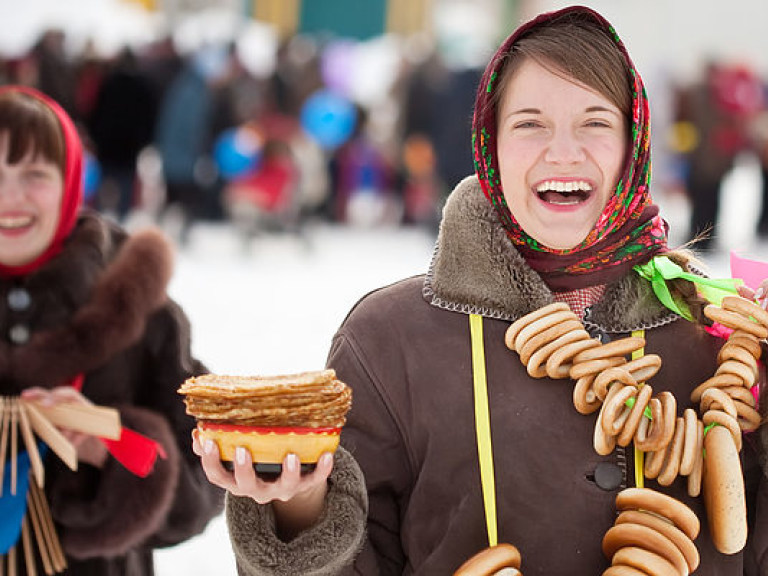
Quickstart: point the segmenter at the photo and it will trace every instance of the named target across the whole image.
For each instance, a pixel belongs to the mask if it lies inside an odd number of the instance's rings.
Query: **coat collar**
[[[467,314],[473,313],[492,318],[513,320],[554,301],[553,294],[535,271],[529,267],[507,236],[492,206],[483,194],[476,176],[470,176],[460,182],[447,200],[431,264],[424,283],[423,293],[428,302],[437,307]],[[655,327],[677,320],[679,316],[664,308],[655,297],[649,283],[635,274],[630,274],[608,286],[603,300],[592,308],[588,322],[607,332],[624,332]]]

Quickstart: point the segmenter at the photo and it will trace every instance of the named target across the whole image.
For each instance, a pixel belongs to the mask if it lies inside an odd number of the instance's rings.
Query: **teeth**
[[[588,182],[582,181],[570,181],[566,182],[560,181],[547,181],[540,183],[537,187],[537,192],[571,192],[578,191],[591,192],[592,188]]]
[[[20,228],[32,224],[33,218],[29,216],[7,216],[5,217],[0,217],[0,228],[13,229]]]

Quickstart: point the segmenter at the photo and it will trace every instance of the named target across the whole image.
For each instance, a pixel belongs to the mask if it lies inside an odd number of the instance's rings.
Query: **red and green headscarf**
[[[651,166],[650,155],[650,124],[649,107],[642,81],[621,41],[612,26],[601,16],[589,8],[574,6],[554,12],[542,14],[517,29],[500,47],[485,70],[476,97],[473,125],[473,142],[475,169],[483,191],[494,207],[509,237],[532,268],[537,271],[553,290],[570,290],[612,281],[622,276],[635,265],[643,263],[659,252],[666,250],[666,224],[658,214],[658,207],[652,203],[649,187]],[[631,150],[621,178],[593,229],[580,245],[570,249],[554,249],[539,243],[523,230],[509,209],[502,190],[496,147],[497,122],[493,96],[498,87],[495,82],[500,75],[507,55],[519,40],[540,26],[570,15],[592,19],[605,29],[625,58],[631,73],[632,104],[630,124]]]

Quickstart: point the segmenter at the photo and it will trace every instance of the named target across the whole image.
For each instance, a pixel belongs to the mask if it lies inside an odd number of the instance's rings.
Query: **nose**
[[[9,201],[23,196],[23,191],[17,179],[13,177],[0,167],[0,201]]]
[[[575,164],[585,160],[586,154],[582,144],[574,133],[568,130],[558,130],[553,133],[545,152],[545,161],[555,164]]]

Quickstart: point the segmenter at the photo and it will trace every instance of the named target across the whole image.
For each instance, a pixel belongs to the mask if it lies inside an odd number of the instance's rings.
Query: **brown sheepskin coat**
[[[272,510],[249,499],[227,496],[227,517],[240,572],[243,576],[450,575],[467,559],[488,545],[478,461],[473,402],[472,356],[468,313],[482,314],[495,476],[499,541],[516,545],[522,556],[522,573],[552,576],[598,576],[609,566],[600,544],[616,517],[615,495],[624,487],[635,485],[632,446],[600,457],[592,446],[597,413],[585,417],[573,408],[573,381],[530,378],[518,355],[505,347],[504,336],[511,321],[554,300],[551,292],[513,247],[474,177],[468,178],[453,192],[446,205],[434,259],[427,275],[408,279],[368,294],[354,307],[335,336],[328,363],[353,390],[353,402],[336,459],[325,511],[317,525],[287,543],[275,537]],[[590,308],[584,319],[585,328],[605,341],[627,336],[632,329],[645,329],[646,352],[660,355],[664,364],[651,382],[655,391],[669,390],[678,398],[678,414],[691,405],[690,390],[714,373],[719,340],[660,305],[647,281],[632,273],[607,287],[603,299]],[[759,433],[746,434],[741,454],[748,493],[750,538],[743,552],[727,556],[714,550],[702,498],[689,498],[684,476],[665,488],[648,479],[646,485],[685,501],[699,517],[702,527],[696,542],[701,558],[696,576],[768,575],[768,489],[757,459],[760,448]]]
[[[62,253],[38,270],[22,279],[0,279],[0,395],[14,395],[31,386],[54,387],[64,384],[77,374],[84,374],[83,394],[96,404],[118,408],[123,425],[159,442],[167,457],[156,462],[153,472],[144,479],[131,474],[111,456],[102,470],[81,463],[77,472],[71,472],[52,452],[46,456],[46,491],[72,576],[152,576],[152,548],[170,546],[201,532],[222,507],[222,493],[206,481],[198,460],[190,450],[190,433],[194,425],[176,391],[182,381],[205,370],[190,354],[189,324],[182,310],[165,294],[172,267],[171,250],[161,235],[151,230],[129,236],[94,212],[82,214]],[[8,306],[8,292],[21,287],[31,296],[31,305],[21,312]],[[17,324],[29,329],[31,336],[26,343],[14,343],[8,335]]]

